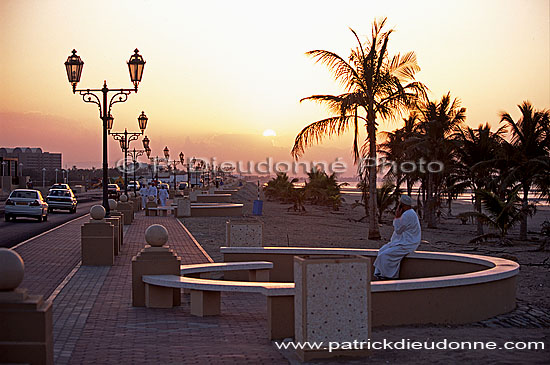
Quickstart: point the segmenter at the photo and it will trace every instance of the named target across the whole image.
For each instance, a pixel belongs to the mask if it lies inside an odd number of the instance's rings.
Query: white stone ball
[[[22,281],[24,276],[24,263],[20,255],[16,252],[10,249],[4,248],[0,248],[0,291],[7,291],[16,289]]]
[[[97,220],[102,220],[105,216],[106,212],[104,207],[101,205],[95,205],[91,207],[90,211],[90,215],[92,219]]]
[[[134,198],[135,196],[136,195],[132,192],[129,192],[129,196],[130,198]]]
[[[168,232],[164,226],[159,224],[155,224],[148,227],[145,233],[145,239],[148,244],[154,247],[161,247],[167,242],[168,238]]]
[[[110,210],[116,210],[118,204],[116,200],[112,199],[109,199],[108,201]]]
[[[149,196],[148,197],[149,202],[150,201],[154,201],[155,197],[151,195]]]
[[[128,200],[128,196],[124,194],[123,193],[120,197],[120,201],[123,202],[127,202]]]

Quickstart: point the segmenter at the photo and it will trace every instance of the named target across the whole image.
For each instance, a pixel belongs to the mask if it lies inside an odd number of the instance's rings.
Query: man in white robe
[[[168,200],[169,195],[168,191],[164,185],[163,185],[159,191],[158,194],[160,202],[162,207],[166,206],[167,198]]]
[[[147,201],[148,193],[148,188],[146,185],[142,185],[139,191],[139,193],[141,197],[142,204],[142,208],[145,209]]]
[[[153,201],[156,203],[158,203],[158,194],[157,187],[152,183],[148,190],[148,196],[152,196],[155,198],[151,201]]]
[[[400,199],[400,203],[396,211],[395,217],[393,221],[394,231],[390,242],[386,244],[379,249],[378,255],[374,263],[375,271],[374,276],[379,279],[398,279],[401,260],[407,255],[415,251],[419,245],[421,240],[421,226],[417,214],[412,208],[412,200],[410,196],[404,195]]]

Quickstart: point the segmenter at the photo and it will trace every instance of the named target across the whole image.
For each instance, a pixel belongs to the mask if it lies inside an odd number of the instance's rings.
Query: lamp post
[[[127,151],[127,155],[132,158],[133,168],[133,174],[134,182],[133,186],[134,194],[136,193],[136,169],[137,171],[136,164],[137,158],[147,152],[145,151],[147,150],[136,150],[134,146],[133,150]]]
[[[42,187],[45,188],[45,174],[46,168],[42,168],[42,175],[43,179],[42,183],[43,181]]]
[[[164,159],[158,157],[158,156],[153,157],[155,158],[150,158],[150,160],[153,164],[152,173],[152,180],[158,180],[158,170],[159,160],[161,161]],[[148,157],[150,154],[150,149],[149,152]]]
[[[57,168],[55,168],[55,182],[57,185],[58,181],[58,173],[59,169]]]
[[[6,160],[5,162],[4,160],[2,163],[2,176],[6,176],[5,173],[5,167],[7,164]]]
[[[108,131],[108,132],[114,139],[119,141],[121,149],[124,155],[124,191],[127,196],[127,187],[128,183],[127,176],[127,159],[130,142],[138,139],[139,136],[143,134],[146,128],[148,119],[142,110],[141,115],[137,117],[139,127],[142,132],[128,132],[126,128],[124,132],[115,133]]]
[[[105,80],[102,89],[83,89],[77,90],[76,87],[80,80],[84,62],[81,59],[76,53],[77,51],[73,49],[72,54],[67,59],[65,63],[66,70],[69,83],[72,85],[73,93],[77,92],[81,95],[84,102],[96,104],[99,108],[99,114],[103,124],[103,179],[102,183],[103,187],[103,205],[106,211],[106,216],[109,216],[110,212],[108,201],[108,176],[107,143],[107,131],[112,128],[113,120],[111,113],[112,106],[117,103],[126,101],[131,93],[138,91],[138,86],[141,81],[145,62],[143,58],[139,53],[137,47],[127,63],[129,68],[130,78],[134,85],[134,89],[109,89]],[[108,92],[114,92],[114,95],[108,100]],[[97,93],[101,93],[99,97]]]
[[[179,157],[180,160],[178,161],[174,159],[171,166],[173,168],[174,176],[174,191],[178,190],[177,189],[176,187],[177,183],[177,165],[179,164],[184,165],[184,156],[183,152],[180,152]],[[165,157],[169,166],[170,166],[169,155],[169,150],[167,146],[166,146],[164,150]]]
[[[147,136],[146,135],[142,141],[144,148],[143,150],[136,150],[134,146],[133,150],[127,152],[127,156],[132,157],[133,167],[133,171],[134,185],[133,183],[134,195],[136,192],[136,169],[137,171],[136,164],[137,158],[145,153],[147,154],[148,158],[149,158],[151,151],[149,147],[149,140]]]

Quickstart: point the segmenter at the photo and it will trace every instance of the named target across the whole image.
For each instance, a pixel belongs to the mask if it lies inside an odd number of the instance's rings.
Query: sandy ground
[[[399,350],[374,351],[368,361],[378,363],[423,363],[427,361],[439,363],[454,363],[458,362],[477,363],[550,363],[550,328],[527,324],[516,328],[496,325],[492,329],[478,323],[464,326],[413,326],[393,328],[378,328],[373,331],[373,338],[424,340],[428,339],[456,341],[464,340],[495,341],[500,344],[509,341],[545,341],[546,351],[523,350],[507,351],[502,350],[468,351],[440,351],[436,350],[414,351],[411,358],[411,351]],[[437,229],[423,228],[422,238],[429,243],[420,245],[419,250],[469,253],[508,258],[519,262],[521,266],[518,283],[517,297],[519,303],[542,311],[540,315],[547,316],[550,311],[550,251],[535,252],[540,243],[540,225],[546,219],[550,220],[550,207],[539,207],[536,216],[529,220],[529,241],[523,242],[518,240],[516,228],[509,233],[514,245],[511,247],[503,247],[493,243],[473,244],[468,243],[476,234],[476,226],[472,224],[463,225],[457,217],[442,218]],[[367,223],[357,221],[365,215],[362,206],[352,209],[349,203],[355,199],[348,197],[347,202],[338,212],[332,212],[327,208],[308,205],[306,214],[298,214],[288,210],[290,205],[264,201],[263,214],[259,219],[264,222],[264,246],[342,247],[347,248],[378,248],[388,241],[393,231],[391,224],[392,217],[388,214],[384,216],[381,228],[382,241],[367,240]],[[223,217],[203,218],[196,217],[183,220],[186,226],[215,261],[223,261],[218,247],[225,245],[225,223],[228,219]],[[252,203],[257,195],[256,186],[249,184],[235,196],[235,200],[245,204],[245,215],[251,215]],[[453,203],[453,214],[472,210],[472,205],[467,201]]]

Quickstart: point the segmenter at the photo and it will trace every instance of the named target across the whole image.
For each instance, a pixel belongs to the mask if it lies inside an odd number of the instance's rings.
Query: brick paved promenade
[[[185,264],[205,262],[211,260],[183,226],[173,217],[146,217],[140,212],[132,225],[126,226],[122,251],[112,267],[80,267],[80,225],[86,221],[86,217],[75,220],[57,229],[32,239],[16,248],[25,261],[26,270],[25,279],[21,286],[28,288],[31,293],[54,297],[54,355],[56,364],[158,364],[287,363],[267,338],[266,302],[264,296],[253,294],[222,294],[222,316],[201,318],[189,315],[189,295],[183,294],[181,307],[170,309],[135,308],[131,306],[131,258],[145,245],[144,232],[149,225],[157,223],[165,226],[169,233],[168,245],[177,252]]]

